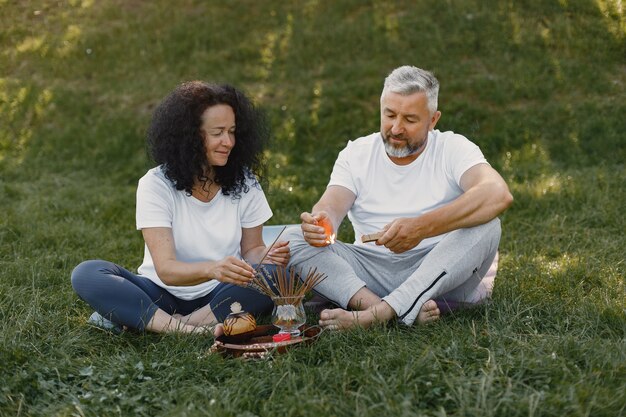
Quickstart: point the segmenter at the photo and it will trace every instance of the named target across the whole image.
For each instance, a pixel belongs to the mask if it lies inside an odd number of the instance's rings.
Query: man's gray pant
[[[313,267],[328,277],[316,287],[315,291],[342,307],[346,309],[351,298],[364,286],[380,297],[392,307],[401,322],[410,325],[414,322],[423,304],[430,299],[460,303],[476,304],[484,299],[485,291],[481,287],[481,281],[489,269],[498,249],[501,233],[500,220],[496,218],[485,224],[448,233],[442,240],[432,247],[397,254],[381,251],[366,245],[354,245],[340,242],[321,248],[311,246],[304,241],[300,227],[292,227],[285,231],[282,239],[290,241],[291,258],[289,265],[304,273]]]

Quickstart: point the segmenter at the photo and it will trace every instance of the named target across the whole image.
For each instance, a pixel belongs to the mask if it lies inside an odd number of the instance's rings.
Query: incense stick
[[[310,268],[306,275],[301,273],[297,274],[294,267],[288,269],[284,266],[277,266],[273,274],[269,273],[265,267],[261,265],[258,272],[248,286],[253,289],[271,298],[278,297],[302,297],[320,283],[327,277],[325,274],[317,272],[317,268]]]
[[[287,227],[283,225],[283,227],[274,240],[271,245],[268,246],[264,254],[261,259],[258,263],[256,268],[254,272],[257,273],[259,268],[262,266],[262,263],[265,259],[274,245],[278,240]]]

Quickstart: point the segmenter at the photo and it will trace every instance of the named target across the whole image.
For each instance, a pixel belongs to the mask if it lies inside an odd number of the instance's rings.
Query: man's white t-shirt
[[[385,251],[390,251],[383,246],[378,246],[373,243],[361,243],[361,235],[377,232],[396,219],[404,217],[416,217],[436,209],[449,203],[461,195],[460,179],[464,172],[473,166],[487,162],[479,148],[465,137],[449,131],[445,132],[434,130],[429,133],[427,144],[422,154],[414,161],[407,165],[401,166],[392,162],[385,150],[382,138],[379,132],[348,142],[347,146],[341,151],[335,163],[328,186],[338,185],[347,188],[356,195],[356,199],[348,214],[354,229],[356,245],[367,245]],[[446,235],[440,235],[423,240],[414,250],[432,246]]]
[[[137,192],[136,225],[138,230],[146,228],[159,227],[171,228],[174,240],[176,260],[184,262],[218,261],[228,256],[241,257],[240,245],[242,234],[242,228],[251,228],[261,225],[273,215],[260,185],[253,179],[246,180],[250,191],[241,193],[240,197],[225,196],[220,192],[209,202],[203,202],[176,189],[170,180],[166,178],[160,165],[148,171],[139,181]],[[145,245],[143,263],[138,269],[139,274],[148,278],[177,297],[186,300],[196,299],[207,294],[218,285],[218,281],[212,280],[193,286],[168,286],[161,281],[156,272],[150,252]]]

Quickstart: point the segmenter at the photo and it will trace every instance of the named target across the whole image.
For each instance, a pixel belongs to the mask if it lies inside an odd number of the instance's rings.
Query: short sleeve
[[[349,141],[347,146],[339,154],[333,168],[328,186],[338,185],[346,188],[356,195],[358,194],[356,185],[351,170],[351,163],[350,158],[352,141]]]
[[[139,180],[136,198],[136,226],[138,230],[145,228],[158,227],[172,227],[174,202],[172,192],[172,187],[152,172],[150,172]]]
[[[459,135],[455,135],[446,142],[446,152],[445,154],[447,169],[450,174],[456,183],[460,185],[460,180],[462,176],[469,168],[482,163],[489,164],[478,146],[463,136]]]
[[[271,210],[268,202],[260,184],[255,180],[250,180],[248,192],[242,194],[241,219],[241,226],[245,228],[251,228],[261,225],[271,218],[273,214]]]

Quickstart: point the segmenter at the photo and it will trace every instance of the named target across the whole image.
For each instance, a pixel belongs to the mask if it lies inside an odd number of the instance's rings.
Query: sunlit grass
[[[0,356],[0,415],[238,415],[617,416],[626,414],[626,316],[625,253],[626,159],[623,53],[625,37],[622,1],[564,0],[545,2],[407,1],[236,1],[130,2],[126,1],[0,2]],[[134,227],[135,184],[150,166],[144,147],[145,130],[154,105],[183,80],[201,79],[232,83],[246,90],[266,112],[274,133],[267,154],[267,194],[274,213],[271,224],[298,223],[301,211],[309,210],[323,191],[337,154],[349,140],[378,130],[379,95],[384,77],[393,67],[408,63],[434,70],[441,82],[439,129],[461,132],[477,143],[508,182],[515,197],[514,206],[504,214],[499,273],[490,305],[450,316],[432,326],[406,328],[394,325],[344,334],[324,334],[318,343],[266,362],[229,361],[207,354],[211,338],[125,333],[118,337],[85,325],[90,309],[70,290],[69,273],[83,259],[104,258],[134,269],[141,261],[143,242]],[[344,221],[338,238],[353,240],[349,225]]]

